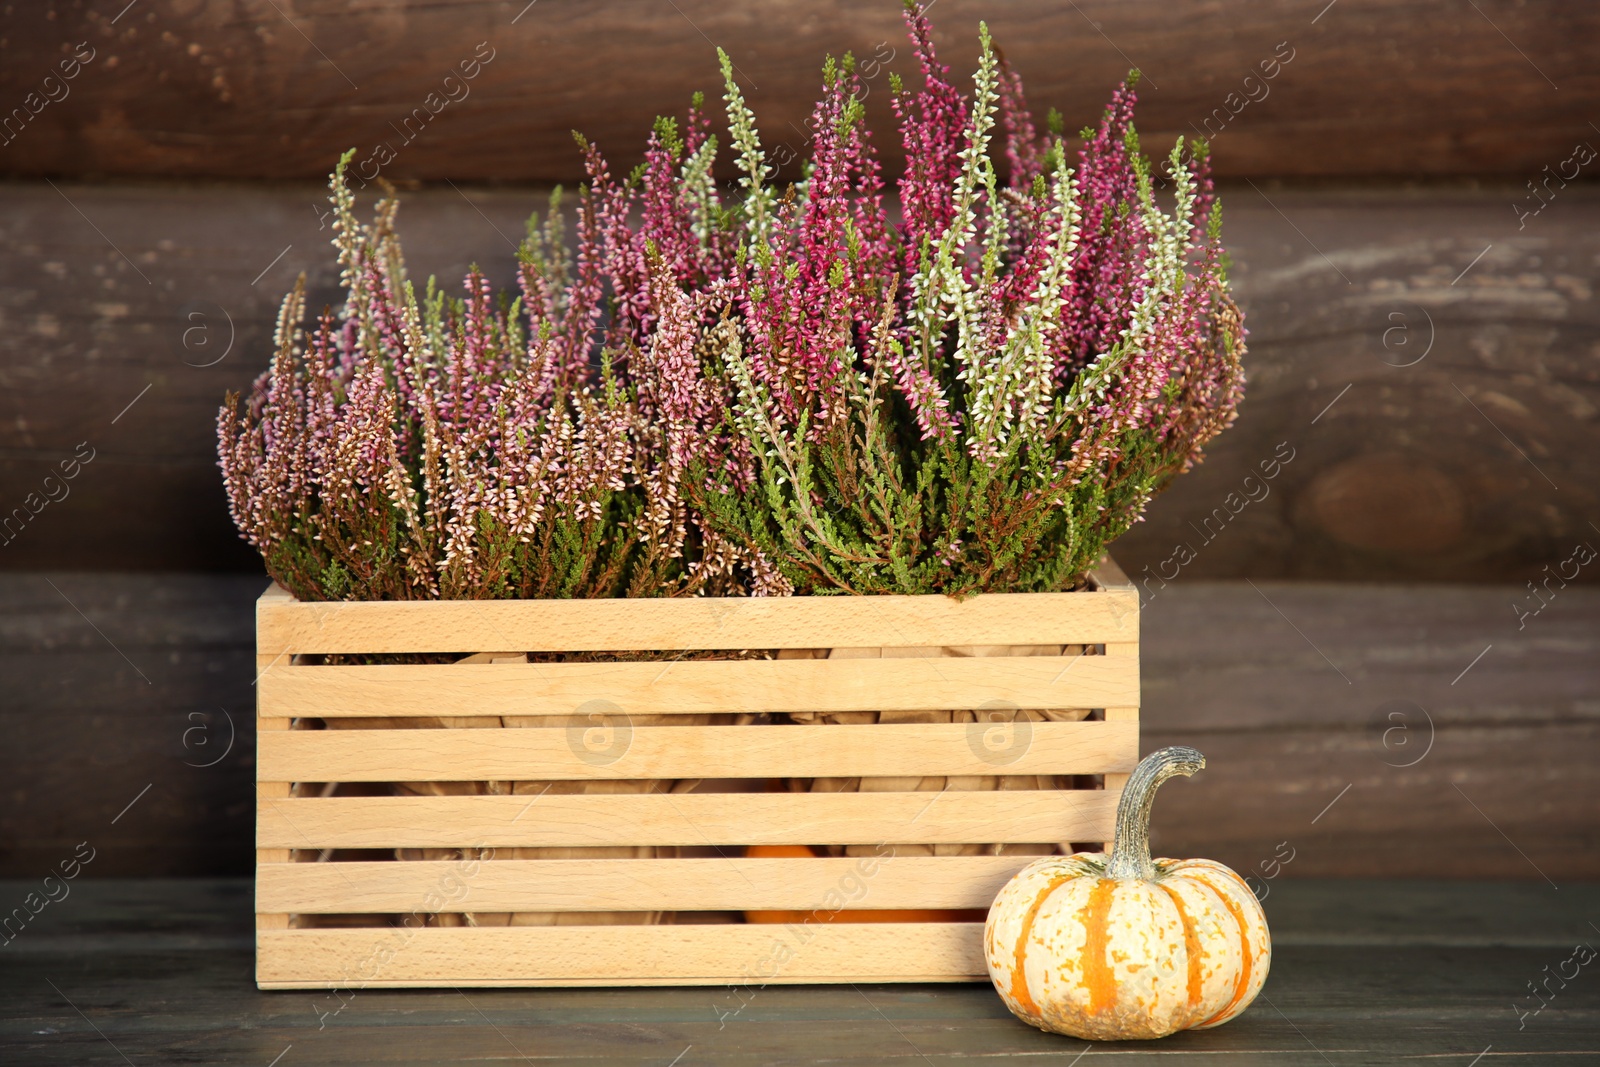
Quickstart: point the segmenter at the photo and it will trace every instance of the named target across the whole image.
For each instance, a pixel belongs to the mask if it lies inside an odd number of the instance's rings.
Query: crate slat
[[[399,797],[263,798],[258,801],[257,846],[295,849],[654,845],[685,846],[765,844],[986,843],[1050,843],[1110,840],[1118,792],[1095,790],[1020,790],[881,793],[720,793],[670,794]]]
[[[653,981],[680,984],[762,984],[807,982],[962,981],[986,978],[981,923],[912,923],[904,924],[835,924],[812,926],[751,925],[540,927],[310,930],[263,931],[258,934],[257,979],[262,988],[375,988],[412,985],[615,984]]]
[[[478,664],[273,667],[258,680],[258,712],[265,717],[393,717],[451,715],[528,715],[594,712],[633,714],[673,714],[976,709],[986,707],[1063,709],[1134,705],[1139,703],[1139,662],[1135,656],[700,661],[641,663]]]
[[[982,594],[963,601],[935,596],[748,598],[300,603],[280,591],[258,601],[258,647],[263,654],[332,653],[474,652],[507,648],[525,651],[620,651],[948,645],[1015,645],[1138,640],[1137,592],[1127,588],[1082,593]]]
[[[257,869],[257,906],[289,914],[388,913],[403,915],[454,912],[813,909],[839,906],[826,898],[836,890],[852,909],[987,908],[1007,880],[1038,857],[1015,856],[672,859],[592,859],[306,863],[261,865]]]
[[[595,725],[532,729],[268,731],[258,737],[257,761],[262,777],[287,782],[382,782],[636,779],[1084,774],[1131,770],[1138,761],[1137,722],[1053,722],[792,726],[755,729],[745,726],[631,726],[609,718]]]

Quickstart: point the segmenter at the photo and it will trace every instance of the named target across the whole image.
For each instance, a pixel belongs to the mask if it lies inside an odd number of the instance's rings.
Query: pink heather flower
[[[1095,134],[1080,151],[1079,183],[1083,198],[1082,247],[1075,264],[1071,299],[1063,309],[1061,338],[1056,363],[1058,379],[1066,380],[1092,357],[1108,348],[1143,295],[1139,255],[1147,234],[1138,211],[1125,210],[1137,201],[1137,180],[1129,146],[1135,92],[1131,82],[1117,90]]]
[[[578,195],[570,249],[559,198],[520,248],[516,304],[503,300],[474,268],[457,298],[407,280],[390,197],[360,223],[340,164],[331,186],[345,305],[306,328],[303,285],[283,303],[271,365],[240,412],[232,402],[218,415],[219,459],[235,523],[298,595],[375,597],[739,593],[777,596],[805,588],[796,556],[858,575],[877,565],[900,583],[916,568],[1000,568],[999,551],[969,523],[988,507],[997,529],[1022,529],[1037,508],[1066,508],[1077,491],[1096,502],[1081,522],[1133,521],[1156,486],[1199,459],[1203,445],[1233,419],[1241,394],[1242,321],[1228,294],[1203,146],[1171,156],[1174,209],[1159,207],[1132,123],[1136,76],[1120,87],[1073,161],[1058,134],[1037,130],[1019,75],[991,45],[986,27],[973,92],[960,90],[936,55],[925,11],[909,5],[905,16],[922,84],[892,82],[890,99],[907,165],[897,181],[901,221],[891,225],[864,101],[869,90],[850,58],[825,64],[804,181],[776,187],[751,114],[724,58],[729,140],[747,200],[725,206],[714,171],[718,140],[699,95],[683,120],[658,119],[639,168],[623,181],[594,144],[578,139],[588,178]],[[886,558],[836,539],[892,528],[914,538]],[[757,517],[738,530],[717,509],[731,497]],[[897,504],[892,494],[931,485],[940,503]],[[540,570],[571,555],[574,571],[555,578]],[[963,495],[987,477],[981,500]]]
[[[916,274],[924,242],[936,241],[954,218],[951,191],[960,172],[960,156],[968,120],[965,98],[945,80],[950,70],[936,60],[929,21],[921,9],[907,6],[905,15],[925,82],[923,89],[915,94],[900,92],[891,97],[892,108],[900,122],[907,167],[899,186],[903,222],[900,226],[903,275]]]

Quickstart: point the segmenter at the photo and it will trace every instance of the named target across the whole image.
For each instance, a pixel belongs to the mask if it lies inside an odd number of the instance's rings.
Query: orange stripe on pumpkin
[[[1194,876],[1194,880],[1204,885],[1215,893],[1234,917],[1239,926],[1242,950],[1242,961],[1238,980],[1231,998],[1223,1008],[1197,1025],[1203,1027],[1226,1015],[1238,1004],[1249,985],[1252,971],[1252,956],[1249,939],[1249,926],[1242,912],[1229,895],[1217,889],[1207,877]]]
[[[1113,1008],[1116,1002],[1116,984],[1112,965],[1107,958],[1110,938],[1109,925],[1109,910],[1117,884],[1114,879],[1102,878],[1091,891],[1089,898],[1079,915],[1086,937],[1080,961],[1083,984],[1090,996],[1088,1011],[1092,1014],[1100,1014]]]
[[[1014,961],[1010,992],[1012,997],[1027,1013],[1037,1017],[1043,1017],[1028,989],[1025,974],[1025,959],[1027,943],[1037,915],[1045,900],[1062,885],[1076,876],[1068,874],[1052,879],[1040,892],[1024,916],[1014,950]]]
[[[1204,947],[1195,929],[1193,920],[1186,910],[1180,897],[1169,885],[1158,883],[1171,899],[1179,915],[1183,929],[1187,960],[1187,1002],[1191,1011],[1199,1005],[1203,986],[1203,967]]]

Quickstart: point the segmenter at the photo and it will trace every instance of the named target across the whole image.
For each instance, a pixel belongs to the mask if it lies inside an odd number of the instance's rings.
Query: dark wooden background
[[[1187,739],[1218,755],[1160,826],[1175,847],[1250,867],[1295,834],[1314,845],[1289,873],[1597,877],[1594,592],[1571,588],[1519,629],[1516,605],[1584,542],[1600,546],[1600,302],[1600,159],[1574,163],[1600,133],[1600,9],[1581,3],[1179,0],[977,3],[941,0],[932,12],[944,57],[965,80],[981,16],[1027,81],[1035,110],[1061,109],[1070,129],[1089,124],[1130,65],[1145,71],[1139,123],[1151,148],[1210,125],[1237,291],[1250,327],[1249,390],[1240,420],[1117,547],[1119,560],[1153,595],[1146,641],[1148,745]],[[728,49],[767,142],[798,148],[825,51],[881,59],[868,105],[893,168],[886,71],[915,76],[894,4],[520,1],[480,3],[87,0],[0,9],[0,519],[83,444],[95,455],[60,499],[0,546],[0,782],[0,873],[28,875],[85,836],[106,835],[104,874],[244,872],[250,839],[250,600],[263,584],[258,563],[231,530],[215,469],[211,426],[220,397],[261,372],[277,300],[302,270],[320,301],[337,299],[321,181],[341,150],[398,146],[384,173],[407,190],[400,223],[414,271],[454,283],[473,261],[506,282],[523,218],[580,171],[569,131],[581,128],[621,167],[632,165],[655,113],[680,111],[695,88],[719,95],[714,43]],[[1425,762],[1402,769],[1386,724],[1397,700],[1422,711],[1440,740]],[[464,61],[486,56],[468,87],[408,143],[396,129]],[[1262,460],[1293,452],[1266,498],[1230,514],[1229,498]],[[44,80],[67,56],[93,54],[67,83]],[[1183,545],[1195,556],[1167,586],[1159,578]],[[214,768],[213,759],[231,715],[238,741]]]
[[[242,0],[213,3],[77,0],[9,8],[0,89],[9,105],[47,74],[56,51],[87,40],[97,53],[64,101],[46,108],[24,140],[6,149],[6,171],[31,177],[91,173],[124,177],[319,178],[339,150],[374,145],[484,41],[493,54],[464,102],[449,105],[395,161],[396,176],[433,180],[564,181],[582,173],[569,134],[577,128],[623,161],[638,158],[651,115],[681,110],[695,88],[721,95],[714,46],[727,50],[769,142],[786,140],[810,113],[824,53],[877,56],[880,43],[897,52],[886,68],[911,76],[897,2],[843,0],[668,0],[338,3],[334,0]],[[976,23],[981,17],[1028,83],[1038,108],[1057,107],[1074,130],[1094,120],[1116,81],[1135,65],[1146,74],[1141,129],[1157,141],[1193,132],[1265,58],[1293,57],[1216,140],[1218,170],[1226,176],[1383,177],[1499,175],[1519,186],[1589,135],[1600,74],[1594,62],[1600,10],[1578,2],[1483,0],[1161,0],[1134,4],[1102,0],[940,0],[932,16],[942,55],[963,80],[976,62]],[[887,117],[886,86],[867,100],[875,118]]]

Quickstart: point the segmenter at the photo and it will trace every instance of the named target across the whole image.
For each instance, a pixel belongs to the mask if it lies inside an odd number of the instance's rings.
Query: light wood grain
[[[1013,856],[630,859],[345,862],[316,864],[270,864],[257,867],[257,908],[292,913],[408,913],[540,911],[665,911],[838,908],[840,899],[852,910],[923,908],[987,908],[1005,882],[1037,856]]]
[[[449,982],[439,979],[387,980],[370,982],[361,988],[380,989],[436,989],[442,986],[494,989],[523,989],[534,987],[571,989],[625,987],[657,988],[718,986],[760,988],[764,985],[845,985],[865,980],[845,975],[778,977],[762,980],[731,976],[614,979],[610,978],[568,978],[549,980],[519,978],[477,979]],[[987,975],[951,974],[909,974],[864,979],[875,983],[888,982],[913,984],[936,983],[971,983],[984,981]],[[339,991],[327,996],[340,997],[350,987],[342,982],[257,981],[256,988],[264,991],[320,988]],[[720,994],[727,997],[725,1011],[739,1004],[737,993]],[[982,934],[981,924],[977,924],[980,939]]]
[[[1137,723],[1028,722],[1028,742],[999,764],[982,742],[987,723],[837,725],[632,726],[632,715],[792,712],[958,711],[997,705],[1045,710],[1138,705],[1138,594],[1106,571],[1091,591],[951,600],[929,597],[299,604],[275,588],[258,600],[258,716],[279,727],[294,718],[589,715],[552,729],[317,731],[266,730],[259,735],[257,843],[269,861],[296,849],[674,846],[937,844],[1054,844],[1108,837],[1118,793],[1094,790],[791,793],[569,794],[335,797],[272,796],[289,781],[366,782],[978,777],[1115,773],[1137,762]],[[715,859],[260,864],[257,908],[270,928],[290,914],[414,914],[466,911],[664,912],[772,908],[982,908],[1029,856],[924,858],[916,866],[876,858]],[[767,974],[773,927],[728,925],[543,927],[555,937],[522,937],[531,928],[262,930],[257,942],[261,986],[720,982],[760,973],[762,981],[968,980],[984,974],[975,946],[981,926],[941,923],[907,956],[890,950],[918,931],[911,924],[830,926],[822,952],[804,928],[805,966],[787,955]],[[1101,645],[1116,655],[911,657],[530,664],[481,652],[485,648],[551,651],[944,646]],[[301,652],[471,651],[468,661],[435,665],[301,665]],[[593,730],[607,731],[600,750],[589,742]]]
[[[1094,789],[979,792],[581,795],[287,798],[261,801],[257,824],[257,846],[271,848],[340,848],[676,845],[942,843],[1050,843],[1108,839],[1118,794]]]
[[[259,934],[257,977],[262,987],[379,987],[398,984],[465,985],[493,982],[557,985],[570,981],[625,983],[648,979],[685,984],[732,982],[767,983],[986,979],[980,923],[834,924],[823,926],[750,925],[379,929],[270,931]]]
[[[1089,656],[1073,659],[1046,657],[701,661],[652,663],[479,664],[274,667],[257,682],[262,716],[371,717],[462,715],[672,714],[974,709],[996,701],[1017,708],[1066,709],[1138,703],[1138,658]]]
[[[512,648],[524,651],[614,651],[862,646],[999,645],[1091,643],[1137,639],[1137,596],[1130,588],[1094,593],[986,594],[959,601],[943,596],[658,599],[297,603],[275,595],[258,606],[258,646],[263,653],[319,653],[478,652],[484,649]]]
[[[1138,755],[1137,722],[1026,722],[1016,726],[1026,740],[1001,761],[983,747],[981,734],[990,723],[834,726],[826,730],[791,726],[668,726],[630,727],[614,717],[596,718],[594,726],[496,730],[287,731],[261,734],[258,739],[259,774],[282,781],[407,782],[438,781],[725,778],[1089,774],[1132,770]],[[588,744],[594,731],[605,731],[604,753]]]

